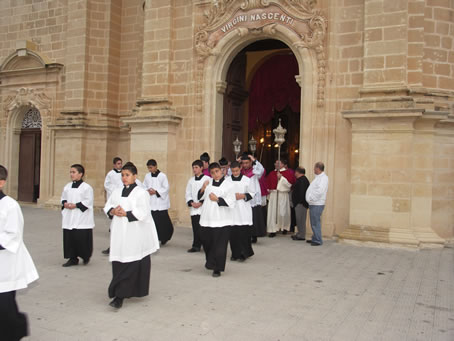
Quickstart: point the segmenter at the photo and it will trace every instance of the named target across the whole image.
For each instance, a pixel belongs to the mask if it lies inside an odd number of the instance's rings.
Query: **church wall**
[[[189,225],[189,215],[184,199],[184,190],[191,173],[191,163],[207,150],[215,161],[221,157],[219,147],[221,123],[212,98],[222,100],[222,83],[205,89],[208,76],[224,67],[201,59],[194,46],[195,36],[205,19],[203,13],[211,7],[213,1],[203,0],[144,1],[140,0],[54,0],[44,1],[0,1],[0,63],[15,51],[17,42],[26,40],[35,42],[38,51],[52,62],[62,64],[62,69],[50,81],[41,74],[22,72],[10,77],[1,76],[0,93],[0,162],[7,163],[18,146],[5,147],[10,129],[4,106],[5,101],[21,87],[39,89],[51,99],[49,111],[42,114],[48,127],[43,130],[42,176],[40,204],[57,205],[63,185],[67,182],[70,163],[81,162],[87,167],[87,180],[95,189],[97,204],[102,205],[104,175],[111,168],[114,155],[133,161],[139,167],[139,179],[146,174],[146,159],[155,158],[171,183],[171,216],[178,223]],[[353,240],[364,226],[379,230],[383,238],[374,235],[375,240],[416,242],[421,234],[429,241],[428,230],[432,229],[438,237],[448,239],[454,237],[453,182],[453,104],[454,98],[453,3],[447,0],[376,1],[348,0],[333,1],[319,0],[316,5],[328,20],[324,66],[326,71],[323,106],[302,104],[309,130],[304,130],[306,154],[299,157],[312,181],[312,163],[319,160],[325,163],[330,182],[327,206],[324,215],[324,234],[329,236],[347,233]],[[304,94],[316,93],[318,69],[314,50],[293,47],[309,68],[311,84],[301,84]],[[406,230],[396,238],[391,229]]]

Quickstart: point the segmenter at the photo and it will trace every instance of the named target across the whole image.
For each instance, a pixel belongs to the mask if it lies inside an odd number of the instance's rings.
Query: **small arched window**
[[[42,124],[41,117],[39,110],[35,108],[32,108],[28,110],[24,116],[24,120],[23,118],[21,129],[40,129],[42,128]]]

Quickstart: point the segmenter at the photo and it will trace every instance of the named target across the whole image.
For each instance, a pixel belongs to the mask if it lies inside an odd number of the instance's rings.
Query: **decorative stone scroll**
[[[323,107],[325,86],[326,70],[325,41],[327,29],[327,20],[319,9],[315,9],[316,0],[247,0],[240,2],[233,0],[213,0],[210,8],[205,14],[205,23],[201,25],[195,36],[195,47],[202,63],[205,58],[215,54],[215,48],[218,42],[227,34],[234,31],[240,36],[248,34],[260,34],[264,33],[271,36],[275,34],[277,25],[282,25],[293,31],[299,39],[292,44],[298,48],[305,48],[314,50],[317,59],[318,71],[317,104]]]
[[[35,91],[35,89],[29,88],[21,88],[17,90],[17,91],[15,96],[9,96],[5,99],[3,107],[7,115],[15,109],[24,106],[30,106],[36,108],[40,110],[50,110],[51,100],[44,92],[40,91]]]

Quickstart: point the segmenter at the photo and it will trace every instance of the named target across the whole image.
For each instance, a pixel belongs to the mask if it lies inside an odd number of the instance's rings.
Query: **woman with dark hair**
[[[109,259],[112,263],[112,269],[113,277],[108,290],[109,297],[114,299],[109,304],[115,308],[121,308],[124,298],[148,296],[151,265],[150,255],[160,248],[155,225],[151,213],[149,195],[147,191],[136,184],[137,168],[133,163],[127,162],[121,170],[124,187],[113,191],[104,208],[104,212],[112,219],[111,232],[110,252]]]
[[[82,258],[84,265],[88,264],[93,250],[93,229],[95,225],[94,221],[93,206],[93,190],[91,186],[83,181],[85,171],[83,166],[79,164],[73,164],[70,169],[70,173],[71,181],[64,187],[61,198],[64,258],[69,260],[62,266],[66,267],[78,265],[79,261],[79,257]]]

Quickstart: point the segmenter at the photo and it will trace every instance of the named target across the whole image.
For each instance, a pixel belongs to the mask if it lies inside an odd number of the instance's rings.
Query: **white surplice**
[[[156,228],[151,213],[149,197],[149,193],[137,185],[127,197],[123,197],[121,188],[115,190],[109,198],[104,208],[104,212],[108,214],[109,210],[121,206],[126,212],[130,211],[137,221],[129,221],[127,217],[122,217],[114,216],[111,225],[111,236],[109,261],[117,261],[125,263],[139,260],[159,249],[159,243]]]
[[[4,249],[0,250],[0,293],[8,292],[26,288],[28,284],[39,278],[38,274],[31,257],[23,241],[23,232],[24,222],[22,213],[20,207],[16,201],[8,196],[4,196],[0,201],[0,244]]]

